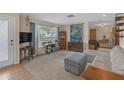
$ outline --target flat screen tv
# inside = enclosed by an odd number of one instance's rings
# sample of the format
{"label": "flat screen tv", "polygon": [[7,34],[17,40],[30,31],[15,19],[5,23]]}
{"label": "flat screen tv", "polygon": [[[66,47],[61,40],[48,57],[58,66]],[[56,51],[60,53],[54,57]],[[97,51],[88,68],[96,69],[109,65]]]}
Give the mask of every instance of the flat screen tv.
{"label": "flat screen tv", "polygon": [[28,32],[20,32],[20,43],[31,42],[32,42],[32,33]]}

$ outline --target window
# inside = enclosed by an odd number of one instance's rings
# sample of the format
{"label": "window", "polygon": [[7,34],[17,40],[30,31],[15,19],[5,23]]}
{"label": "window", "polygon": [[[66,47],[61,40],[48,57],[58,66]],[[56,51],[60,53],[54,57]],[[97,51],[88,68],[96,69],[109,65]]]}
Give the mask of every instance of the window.
{"label": "window", "polygon": [[55,43],[56,40],[58,40],[58,28],[56,27],[51,27],[43,26],[39,26],[39,35],[38,33],[39,37],[39,47],[43,47],[44,45],[45,44],[49,42],[54,43]]}

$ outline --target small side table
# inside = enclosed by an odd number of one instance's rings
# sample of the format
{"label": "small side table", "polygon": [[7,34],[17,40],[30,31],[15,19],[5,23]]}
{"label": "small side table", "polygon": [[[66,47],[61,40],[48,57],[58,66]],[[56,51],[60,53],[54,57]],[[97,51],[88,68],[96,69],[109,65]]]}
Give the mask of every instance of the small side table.
{"label": "small side table", "polygon": [[[28,59],[30,62],[30,58],[33,58],[33,48],[31,47],[22,47],[24,48],[20,48],[20,63],[24,60]],[[22,58],[22,52],[24,52],[24,58]],[[28,50],[28,54],[27,52]]]}

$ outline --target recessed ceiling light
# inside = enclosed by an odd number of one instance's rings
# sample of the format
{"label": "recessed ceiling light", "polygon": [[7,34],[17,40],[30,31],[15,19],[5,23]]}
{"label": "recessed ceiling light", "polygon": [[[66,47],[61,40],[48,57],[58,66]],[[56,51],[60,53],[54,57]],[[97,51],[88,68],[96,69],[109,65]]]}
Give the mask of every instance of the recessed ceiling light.
{"label": "recessed ceiling light", "polygon": [[71,15],[66,16],[69,18],[75,17],[75,15],[71,14]]}
{"label": "recessed ceiling light", "polygon": [[101,24],[97,24],[97,26],[104,26],[104,24],[100,23]]}
{"label": "recessed ceiling light", "polygon": [[101,27],[106,26],[111,25],[108,23],[100,23],[96,25],[99,26],[103,26]]}
{"label": "recessed ceiling light", "polygon": [[104,17],[108,15],[104,14],[101,16],[105,16]]}

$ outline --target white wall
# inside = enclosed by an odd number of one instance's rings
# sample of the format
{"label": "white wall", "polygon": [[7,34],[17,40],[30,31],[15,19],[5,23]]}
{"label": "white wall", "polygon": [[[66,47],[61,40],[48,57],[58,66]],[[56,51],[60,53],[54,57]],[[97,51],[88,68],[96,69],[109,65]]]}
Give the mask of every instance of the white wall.
{"label": "white wall", "polygon": [[89,45],[89,27],[88,22],[84,22],[83,37],[83,46],[84,50],[88,49]]}
{"label": "white wall", "polygon": [[96,39],[98,40],[102,40],[103,39],[103,35],[105,35],[107,39],[110,38],[110,34],[112,34],[112,27],[114,26],[109,26],[111,25],[107,26],[104,26],[100,27],[102,26],[96,27]]}
{"label": "white wall", "polygon": [[55,24],[50,22],[37,20],[33,19],[30,19],[30,16],[29,18],[30,20],[28,21],[33,22],[39,25],[44,26],[45,26],[58,27],[61,25]]}

